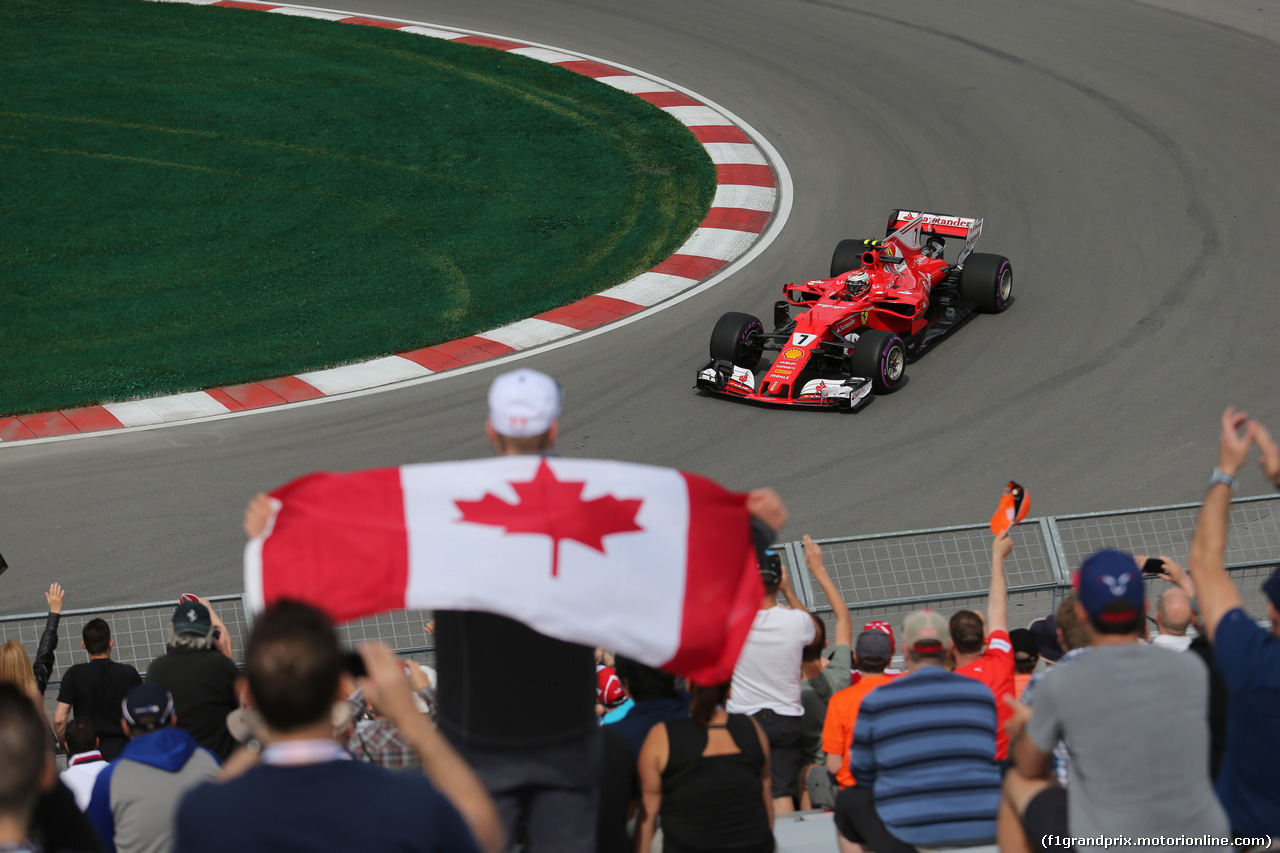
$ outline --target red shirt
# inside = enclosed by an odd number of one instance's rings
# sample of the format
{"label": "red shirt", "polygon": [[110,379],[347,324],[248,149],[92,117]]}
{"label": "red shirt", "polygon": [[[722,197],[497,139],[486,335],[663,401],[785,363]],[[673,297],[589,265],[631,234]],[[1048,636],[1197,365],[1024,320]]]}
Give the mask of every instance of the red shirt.
{"label": "red shirt", "polygon": [[1014,696],[1014,684],[1015,662],[1009,635],[1005,630],[991,632],[987,640],[987,649],[980,658],[954,671],[988,685],[994,695],[997,717],[996,751],[995,760],[1007,760],[1008,754],[1009,738],[1004,726],[1013,713],[1003,699],[1007,696]]}

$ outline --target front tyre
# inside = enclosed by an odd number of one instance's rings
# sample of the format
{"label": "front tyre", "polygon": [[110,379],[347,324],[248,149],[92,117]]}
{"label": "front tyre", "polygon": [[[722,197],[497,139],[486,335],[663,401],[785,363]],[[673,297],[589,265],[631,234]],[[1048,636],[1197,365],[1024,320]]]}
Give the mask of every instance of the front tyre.
{"label": "front tyre", "polygon": [[712,359],[729,361],[735,365],[750,370],[757,366],[762,356],[764,345],[764,330],[761,321],[754,316],[738,312],[730,312],[723,315],[716,324],[710,339],[710,355]]}
{"label": "front tyre", "polygon": [[850,355],[851,375],[871,378],[874,391],[878,393],[890,393],[905,384],[906,347],[901,338],[892,332],[871,329],[861,332]]}
{"label": "front tyre", "polygon": [[1012,266],[1006,257],[993,254],[973,253],[966,259],[960,276],[959,291],[962,300],[975,304],[985,313],[999,313],[1005,311],[1011,301],[1012,281]]}

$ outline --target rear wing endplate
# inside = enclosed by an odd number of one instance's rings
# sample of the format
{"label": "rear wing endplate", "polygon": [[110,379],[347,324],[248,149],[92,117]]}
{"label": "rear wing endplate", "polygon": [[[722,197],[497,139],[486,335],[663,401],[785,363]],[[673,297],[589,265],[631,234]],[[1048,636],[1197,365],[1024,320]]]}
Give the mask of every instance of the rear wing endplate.
{"label": "rear wing endplate", "polygon": [[898,236],[902,242],[915,248],[919,248],[921,235],[934,235],[946,238],[962,238],[966,241],[964,247],[954,264],[960,266],[972,251],[982,230],[983,220],[981,219],[910,210],[896,210],[891,213],[887,228],[890,237]]}

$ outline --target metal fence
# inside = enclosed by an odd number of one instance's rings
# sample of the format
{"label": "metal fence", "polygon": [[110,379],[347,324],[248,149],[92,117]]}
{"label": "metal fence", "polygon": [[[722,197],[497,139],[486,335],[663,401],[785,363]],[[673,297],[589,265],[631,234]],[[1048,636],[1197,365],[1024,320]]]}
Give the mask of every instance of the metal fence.
{"label": "metal fence", "polygon": [[[900,627],[904,614],[925,606],[945,612],[985,606],[990,578],[990,534],[985,525],[961,526],[820,540],[828,573],[852,612],[855,627],[875,618]],[[1031,519],[1013,529],[1014,552],[1006,563],[1009,592],[1009,624],[1016,628],[1051,612],[1070,588],[1070,573],[1091,553],[1103,547],[1169,557],[1186,566],[1199,503]],[[109,621],[115,643],[113,658],[145,672],[150,662],[162,654],[176,600],[92,610],[69,610],[63,613],[57,663],[47,695],[50,706],[56,700],[58,679],[67,666],[85,660],[79,640],[84,623],[98,616]],[[1265,599],[1259,588],[1280,558],[1280,496],[1235,499],[1231,510],[1226,563],[1251,617],[1265,619]],[[342,641],[350,645],[375,638],[424,663],[434,662],[434,639],[422,630],[431,613],[415,610],[386,613],[349,623],[340,629]],[[801,542],[789,542],[779,546],[785,563],[793,573],[797,595],[810,610],[831,622],[831,604],[804,567]],[[241,595],[211,597],[214,607],[229,628],[238,662],[251,624]],[[19,639],[33,657],[45,622],[45,613],[0,617],[0,640]],[[1163,580],[1148,580],[1149,599],[1168,586]]]}
{"label": "metal fence", "polygon": [[[61,675],[71,665],[88,660],[80,641],[84,624],[100,616],[108,622],[114,643],[112,659],[133,666],[145,676],[149,664],[164,653],[172,617],[177,604],[175,600],[97,609],[65,610],[61,616],[56,664],[46,694],[46,706],[51,716],[55,709]],[[403,610],[383,614],[347,623],[339,628],[340,639],[348,648],[370,640],[378,640],[392,646],[402,655],[426,664],[434,664],[434,645],[422,627],[431,618],[428,611]],[[243,664],[243,649],[252,623],[241,594],[209,597],[211,604],[231,635],[236,662]],[[0,642],[15,640],[22,642],[33,660],[46,622],[46,613],[0,617]]]}
{"label": "metal fence", "polygon": [[[906,613],[924,606],[945,612],[985,606],[989,584],[991,535],[985,524],[818,540],[829,575],[851,612],[856,627],[876,618],[898,626]],[[1164,555],[1186,567],[1199,503],[1030,519],[1013,529],[1014,552],[1005,564],[1009,591],[1009,625],[1017,628],[1050,613],[1070,589],[1070,575],[1088,555],[1106,546],[1137,554]],[[1266,619],[1266,604],[1260,586],[1280,560],[1280,495],[1237,499],[1232,502],[1226,557],[1228,571],[1239,588],[1246,611],[1257,620]],[[831,604],[804,567],[801,542],[782,545],[783,560],[796,575],[796,593],[809,609],[831,623]],[[1167,581],[1147,580],[1148,601],[1168,587]]]}

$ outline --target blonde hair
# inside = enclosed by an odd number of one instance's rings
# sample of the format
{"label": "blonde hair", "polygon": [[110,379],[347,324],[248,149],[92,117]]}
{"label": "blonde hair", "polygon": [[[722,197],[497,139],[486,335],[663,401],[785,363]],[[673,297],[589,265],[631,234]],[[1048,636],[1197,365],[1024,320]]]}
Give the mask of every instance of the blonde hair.
{"label": "blonde hair", "polygon": [[0,646],[0,683],[12,684],[26,692],[35,691],[37,686],[33,668],[30,658],[24,646],[19,641],[11,640]]}

